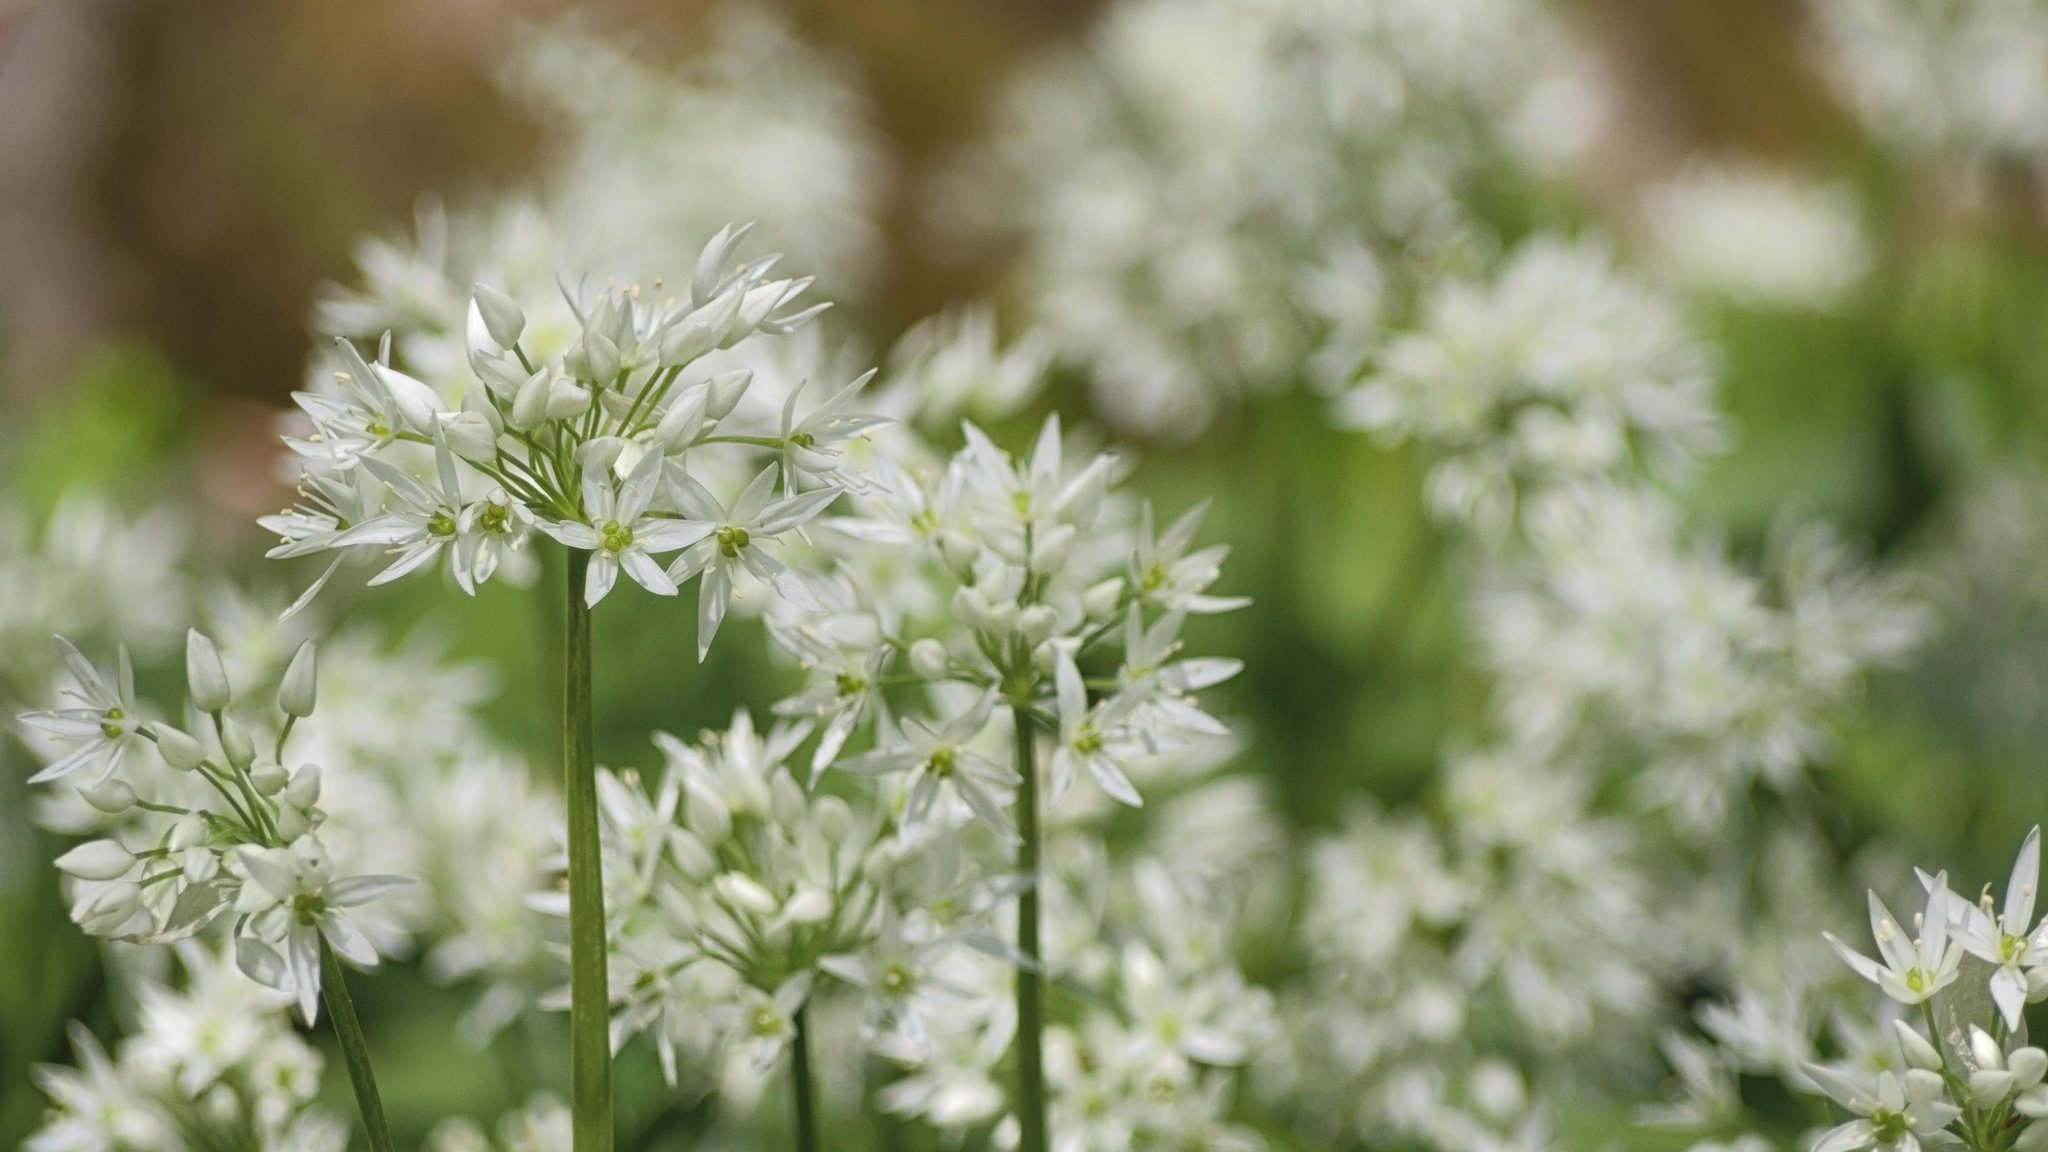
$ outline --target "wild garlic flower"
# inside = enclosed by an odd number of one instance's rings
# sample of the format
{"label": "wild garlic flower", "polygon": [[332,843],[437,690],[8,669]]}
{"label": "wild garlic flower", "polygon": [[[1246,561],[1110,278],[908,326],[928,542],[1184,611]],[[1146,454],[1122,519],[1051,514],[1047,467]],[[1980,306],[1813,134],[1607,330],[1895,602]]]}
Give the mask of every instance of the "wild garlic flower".
{"label": "wild garlic flower", "polygon": [[1720,422],[1711,405],[1713,382],[1708,351],[1687,331],[1675,302],[1618,268],[1604,244],[1539,237],[1519,246],[1491,282],[1449,279],[1427,294],[1416,329],[1392,336],[1361,365],[1362,381],[1340,401],[1341,420],[1395,441],[1420,440],[1440,454],[1427,480],[1435,512],[1496,536],[1507,528],[1530,492],[1612,475],[1637,459],[1666,475],[1718,444]]}
{"label": "wild garlic flower", "polygon": [[795,1014],[807,1004],[824,958],[858,952],[873,938],[882,908],[876,883],[893,861],[879,821],[831,795],[807,794],[785,761],[808,734],[808,725],[782,726],[760,735],[743,709],[724,733],[708,733],[697,747],[663,736],[664,768],[652,788],[636,773],[600,775],[600,792],[612,958],[615,1036],[652,1033],[666,1078],[674,1085],[685,1075],[757,1082],[783,1056]]}
{"label": "wild garlic flower", "polygon": [[[363,967],[377,963],[377,952],[344,911],[407,883],[393,876],[335,876],[317,831],[328,817],[321,807],[321,771],[317,766],[283,767],[289,735],[315,704],[313,649],[306,644],[286,671],[276,701],[275,738],[260,752],[253,731],[228,712],[236,697],[216,645],[195,629],[187,639],[188,717],[202,725],[199,736],[162,722],[135,729],[135,735],[155,745],[155,763],[114,762],[99,780],[77,790],[86,804],[114,821],[110,837],[89,841],[62,855],[57,865],[70,879],[73,919],[90,934],[139,943],[167,943],[192,937],[233,908],[236,959],[248,975],[271,988],[295,994],[309,1024],[317,1014],[320,940]],[[81,682],[106,683],[105,675],[77,655],[73,672]]]}
{"label": "wild garlic flower", "polygon": [[1015,284],[1061,359],[1085,368],[1099,412],[1120,427],[1171,438],[1193,435],[1242,398],[1272,393],[1300,382],[1322,334],[1314,269],[1331,249],[1349,247],[1388,272],[1428,267],[1469,228],[1464,199],[1475,173],[1506,144],[1494,130],[1565,57],[1560,30],[1539,6],[1485,0],[1268,3],[1260,0],[1129,0],[1108,6],[1084,44],[1021,73],[1003,105],[993,144],[945,190],[964,228],[1011,238],[1018,252]]}
{"label": "wild garlic flower", "polygon": [[[609,592],[621,571],[659,596],[701,573],[699,650],[708,651],[741,568],[812,609],[815,598],[762,547],[813,517],[847,485],[839,449],[880,421],[850,409],[866,379],[855,380],[801,420],[795,417],[796,393],[788,395],[779,425],[753,433],[726,425],[754,377],[719,358],[748,339],[791,332],[824,308],[794,305],[810,281],[770,278],[776,257],[730,266],[747,229],[726,228],[704,247],[684,295],[653,303],[638,287],[562,288],[570,318],[559,326],[528,324],[528,305],[485,283],[473,289],[466,332],[468,377],[453,401],[389,363],[389,341],[377,361],[366,361],[348,340],[338,342],[337,388],[299,396],[314,435],[289,441],[306,462],[301,506],[263,521],[283,538],[272,557],[382,544],[400,554],[372,583],[394,578],[448,554],[458,585],[471,594],[536,530],[591,556],[584,595],[593,606]],[[777,455],[786,498],[769,502],[775,464],[728,505],[711,495],[697,475],[703,457],[765,451]],[[429,449],[434,482],[413,477]],[[684,556],[665,568],[653,557],[679,550]]]}
{"label": "wild garlic flower", "polygon": [[1224,554],[1216,549],[1189,552],[1199,511],[1154,537],[1148,512],[1139,533],[1113,491],[1119,464],[1108,454],[1069,460],[1057,420],[1048,418],[1027,456],[1014,460],[972,424],[965,427],[966,447],[941,464],[875,467],[854,497],[855,516],[820,521],[836,579],[853,601],[834,624],[845,633],[878,638],[904,685],[923,689],[856,713],[893,719],[873,727],[874,748],[836,760],[840,768],[868,776],[907,773],[909,804],[900,826],[912,834],[947,794],[1003,837],[1013,833],[1004,811],[1020,773],[998,737],[1022,723],[1057,737],[1046,761],[1056,803],[1079,770],[1126,805],[1142,802],[1130,780],[1132,764],[1215,738],[1227,730],[1196,703],[1192,694],[1236,673],[1235,661],[1179,658],[1179,630],[1186,611],[1228,611],[1244,601],[1208,595]]}
{"label": "wild garlic flower", "polygon": [[52,657],[48,639],[54,631],[93,644],[123,641],[146,660],[171,649],[190,620],[192,586],[184,570],[188,545],[180,519],[164,508],[131,516],[92,492],[73,491],[60,498],[45,519],[32,517],[19,501],[0,498],[0,667],[0,680],[16,699],[39,699],[49,691],[48,678],[65,663]]}
{"label": "wild garlic flower", "polygon": [[1691,289],[1764,306],[1824,309],[1837,305],[1871,266],[1872,258],[1852,194],[1847,189],[1758,168],[1728,167],[1690,170],[1646,190],[1641,198],[1641,215],[1646,228],[1650,259],[1677,282]]}
{"label": "wild garlic flower", "polygon": [[1950,939],[1948,903],[1954,897],[1948,890],[1944,873],[1930,883],[1927,911],[1914,917],[1914,932],[1905,931],[1874,891],[1869,894],[1869,912],[1872,933],[1883,961],[1881,965],[1849,948],[1830,933],[1823,933],[1825,939],[1857,975],[1878,985],[1891,998],[1909,1006],[1925,1003],[1953,983],[1959,976],[1963,952],[1963,941]]}
{"label": "wild garlic flower", "polygon": [[500,1118],[493,1131],[488,1133],[474,1121],[464,1118],[444,1120],[430,1133],[426,1145],[427,1152],[560,1152],[573,1146],[573,1116],[567,1105],[551,1094],[539,1093],[521,1108]]}
{"label": "wild garlic flower", "polygon": [[139,1011],[135,1029],[111,1053],[80,1024],[70,1030],[78,1067],[42,1066],[35,1077],[53,1104],[43,1123],[23,1145],[30,1152],[76,1152],[83,1149],[144,1148],[191,1152],[223,1147],[249,1148],[258,1152],[345,1152],[350,1131],[343,1119],[312,1107],[324,1064],[320,1052],[297,1035],[285,1015],[289,997],[249,984],[228,958],[189,941],[175,948],[185,978],[182,988],[151,977],[136,988]]}
{"label": "wild garlic flower", "polygon": [[1935,902],[1946,902],[1950,929],[1960,947],[1970,955],[1994,967],[1988,988],[2009,1030],[2019,1029],[2025,1002],[2048,997],[2048,918],[2037,924],[2032,921],[2040,879],[2040,830],[2037,825],[2029,832],[2015,860],[2002,905],[1994,909],[1988,888],[1979,903],[1973,904],[1948,893],[1943,875],[1928,882],[1931,917]]}
{"label": "wild garlic flower", "polygon": [[106,783],[119,771],[124,756],[141,743],[143,718],[136,703],[132,662],[125,644],[119,647],[115,672],[110,677],[92,665],[74,645],[60,637],[55,642],[75,685],[62,690],[76,705],[18,717],[22,723],[50,735],[65,751],[28,780],[31,784],[48,783],[84,767],[95,770],[94,786]]}
{"label": "wild garlic flower", "polygon": [[1814,1064],[1804,1070],[1834,1101],[1859,1117],[1827,1132],[1814,1145],[1815,1152],[1854,1152],[1874,1148],[1882,1152],[1916,1152],[1924,1143],[1941,1144],[1947,1127],[1961,1115],[1961,1109],[1949,1100],[1946,1086],[1938,1073],[1916,1067],[1900,1075],[1888,1070],[1871,1075],[1846,1072]]}

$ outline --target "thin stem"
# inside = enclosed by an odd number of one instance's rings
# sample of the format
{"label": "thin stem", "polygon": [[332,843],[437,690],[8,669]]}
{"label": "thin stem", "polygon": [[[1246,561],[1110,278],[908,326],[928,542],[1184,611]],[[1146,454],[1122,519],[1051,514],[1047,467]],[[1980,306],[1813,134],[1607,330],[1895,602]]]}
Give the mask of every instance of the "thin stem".
{"label": "thin stem", "polygon": [[563,729],[568,838],[571,966],[571,1093],[575,1152],[611,1152],[614,1143],[606,940],[593,741],[591,616],[584,594],[589,552],[570,549],[566,569],[566,610]]}
{"label": "thin stem", "polygon": [[323,973],[322,997],[326,1003],[329,1017],[342,1050],[344,1060],[369,1140],[372,1152],[394,1152],[394,1145],[389,1133],[365,1038],[346,984],[344,970],[323,937],[319,943]]}
{"label": "thin stem", "polygon": [[1018,868],[1024,887],[1019,897],[1017,921],[1018,946],[1029,963],[1016,972],[1017,1027],[1017,1112],[1020,1124],[1019,1152],[1047,1152],[1048,1142],[1042,1045],[1044,981],[1041,959],[1039,873],[1040,833],[1035,733],[1025,707],[1014,707],[1016,770],[1021,778],[1016,801],[1016,821],[1021,841],[1018,850]]}
{"label": "thin stem", "polygon": [[796,1152],[817,1152],[820,1147],[817,1132],[809,1047],[808,1003],[795,1013],[795,1030],[791,1061],[791,1070],[794,1093],[794,1118],[796,1130]]}

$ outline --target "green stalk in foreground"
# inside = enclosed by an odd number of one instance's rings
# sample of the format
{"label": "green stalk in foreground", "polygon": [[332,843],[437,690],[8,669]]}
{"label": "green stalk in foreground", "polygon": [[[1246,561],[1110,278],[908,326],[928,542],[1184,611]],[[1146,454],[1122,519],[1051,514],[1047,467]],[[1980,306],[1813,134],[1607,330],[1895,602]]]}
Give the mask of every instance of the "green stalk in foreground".
{"label": "green stalk in foreground", "polygon": [[591,614],[584,595],[590,554],[573,548],[568,554],[564,659],[564,757],[567,818],[571,967],[571,1098],[575,1152],[611,1152],[614,1145],[606,933],[593,743]]}
{"label": "green stalk in foreground", "polygon": [[794,1023],[795,1030],[791,1058],[796,1136],[796,1152],[818,1152],[819,1146],[815,1114],[810,1054],[808,1008],[807,1004],[797,1010]]}
{"label": "green stalk in foreground", "polygon": [[1035,730],[1025,707],[1014,707],[1016,770],[1021,778],[1016,803],[1019,838],[1018,867],[1024,886],[1019,898],[1017,922],[1018,946],[1029,963],[1016,972],[1018,1086],[1016,1108],[1020,1126],[1019,1152],[1047,1152],[1048,1142],[1042,1045],[1044,980],[1041,962],[1039,872],[1040,837],[1038,787],[1035,758]]}
{"label": "green stalk in foreground", "polygon": [[345,981],[344,970],[324,938],[320,942],[322,971],[322,995],[328,1010],[328,1015],[340,1044],[346,1066],[373,1152],[394,1152],[369,1056],[368,1048]]}

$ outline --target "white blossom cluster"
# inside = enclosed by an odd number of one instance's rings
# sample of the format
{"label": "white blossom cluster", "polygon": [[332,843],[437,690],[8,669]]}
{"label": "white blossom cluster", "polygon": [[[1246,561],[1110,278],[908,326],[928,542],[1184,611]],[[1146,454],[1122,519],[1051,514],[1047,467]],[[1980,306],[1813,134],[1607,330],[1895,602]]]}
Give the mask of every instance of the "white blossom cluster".
{"label": "white blossom cluster", "polygon": [[231,912],[235,961],[247,975],[268,987],[292,994],[308,1023],[317,1016],[325,947],[365,968],[378,964],[378,950],[351,912],[409,882],[402,877],[339,870],[323,841],[322,771],[315,763],[286,764],[290,730],[315,710],[315,650],[310,643],[300,648],[282,677],[271,709],[253,709],[245,692],[241,717],[229,713],[237,697],[214,642],[196,629],[188,634],[186,661],[188,693],[181,726],[150,718],[164,713],[136,696],[132,663],[124,646],[111,670],[97,667],[67,641],[57,641],[71,672],[70,706],[19,718],[50,737],[56,756],[30,783],[51,783],[70,778],[80,800],[108,819],[96,831],[112,834],[74,847],[56,865],[70,879],[71,918],[93,936],[140,943],[165,943],[188,939]]}
{"label": "white blossom cluster", "polygon": [[46,674],[57,670],[49,649],[49,635],[54,631],[92,641],[124,639],[141,651],[155,655],[174,647],[191,613],[189,581],[182,570],[186,549],[184,528],[167,509],[129,518],[101,495],[79,491],[62,498],[38,530],[27,510],[11,502],[0,506],[0,649],[9,691],[33,699],[47,695]]}
{"label": "white blossom cluster", "polygon": [[1010,94],[989,153],[961,176],[953,207],[985,229],[1019,234],[1017,289],[1064,359],[1086,369],[1099,411],[1120,427],[1174,438],[1198,432],[1236,399],[1294,385],[1331,316],[1366,324],[1353,305],[1406,289],[1409,272],[1424,272],[1469,229],[1462,199],[1477,167],[1506,148],[1497,131],[1570,56],[1563,35],[1543,6],[1494,0],[1132,0],[1110,7],[1081,50],[1028,71]]}
{"label": "white blossom cluster", "polygon": [[1504,532],[1529,494],[1642,466],[1667,475],[1714,447],[1721,431],[1713,403],[1713,361],[1707,349],[1688,332],[1676,302],[1620,267],[1603,243],[1538,237],[1517,248],[1490,280],[1446,279],[1431,288],[1412,330],[1393,333],[1359,365],[1345,368],[1362,380],[1339,401],[1343,421],[1397,440],[1423,440],[1438,452],[1427,483],[1430,503],[1438,513],[1495,535]]}
{"label": "white blossom cluster", "polygon": [[[370,550],[396,556],[370,582],[382,583],[438,562],[471,594],[538,532],[589,554],[585,599],[594,607],[623,574],[656,595],[677,595],[680,585],[700,575],[698,650],[707,653],[732,597],[756,580],[802,606],[817,608],[815,596],[775,555],[775,545],[838,498],[839,445],[876,421],[846,410],[868,377],[836,389],[799,417],[800,385],[783,400],[777,424],[727,427],[754,375],[715,356],[760,333],[785,334],[825,307],[794,308],[809,280],[770,279],[776,257],[733,266],[733,253],[746,231],[727,228],[703,249],[685,296],[646,300],[640,287],[571,288],[528,307],[488,285],[475,287],[468,331],[469,382],[455,403],[381,357],[372,363],[341,339],[332,386],[297,397],[312,431],[286,442],[305,460],[300,505],[262,522],[282,537],[272,557],[336,552],[311,597],[351,552]],[[704,486],[733,474],[704,469],[721,447],[731,453],[772,451],[771,461],[722,498]]]}
{"label": "white blossom cluster", "polygon": [[[2048,997],[2048,924],[2034,919],[2040,880],[2040,834],[2037,826],[2025,838],[2000,901],[1988,886],[1976,901],[1950,890],[1947,873],[1917,872],[1919,887],[1910,921],[1901,921],[1874,891],[1868,897],[1869,927],[1877,953],[1874,958],[1828,933],[1824,938],[1851,973],[1881,990],[1888,1007],[1865,1016],[1849,1005],[1844,1013],[1869,1021],[1860,1031],[1834,1027],[1837,1050],[1820,1059],[1801,1042],[1790,1046],[1796,1060],[1777,1070],[1791,1089],[1830,1098],[1847,1120],[1808,1135],[1809,1147],[1830,1152],[1914,1152],[1923,1147],[2036,1150],[2048,1146],[2047,1053],[2028,1042],[2024,1005]],[[1695,1050],[1691,1082],[1711,1078],[1712,1056]]]}
{"label": "white blossom cluster", "polygon": [[127,1148],[188,1152],[231,1147],[263,1152],[345,1152],[349,1130],[342,1118],[312,1105],[322,1072],[323,1056],[295,1033],[286,1015],[290,997],[251,987],[228,957],[188,941],[175,949],[184,971],[184,987],[147,979],[136,988],[136,1025],[111,1053],[88,1030],[74,1024],[71,1035],[78,1067],[45,1066],[37,1071],[37,1081],[53,1102],[43,1124],[23,1145],[27,1152],[91,1152]]}
{"label": "white blossom cluster", "polygon": [[2048,150],[2048,129],[2037,112],[2048,95],[2048,11],[2033,0],[1814,0],[1811,6],[1822,65],[1870,132],[1880,140],[1916,152],[1942,152],[1967,160],[2038,162]]}

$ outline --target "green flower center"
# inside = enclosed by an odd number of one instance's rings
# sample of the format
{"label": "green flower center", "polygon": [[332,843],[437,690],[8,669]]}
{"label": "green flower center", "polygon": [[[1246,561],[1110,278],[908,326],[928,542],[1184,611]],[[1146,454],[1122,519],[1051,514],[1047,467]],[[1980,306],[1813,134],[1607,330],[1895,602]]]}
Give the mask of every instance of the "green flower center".
{"label": "green flower center", "polygon": [[914,982],[914,975],[902,965],[890,965],[882,973],[880,983],[883,990],[892,994],[900,994],[909,990]]}
{"label": "green flower center", "polygon": [[750,534],[745,528],[734,525],[725,525],[716,530],[715,537],[720,551],[727,559],[736,558],[739,552],[750,544]]}
{"label": "green flower center", "polygon": [[103,721],[100,727],[103,734],[109,740],[118,739],[125,734],[125,710],[119,707],[113,707],[106,710],[103,714]]}
{"label": "green flower center", "polygon": [[299,923],[306,926],[316,926],[327,909],[327,903],[322,895],[311,893],[302,893],[293,898],[292,908]]}
{"label": "green flower center", "polygon": [[1153,564],[1144,574],[1141,581],[1142,590],[1147,593],[1156,591],[1166,583],[1168,577],[1168,573],[1165,567],[1159,564]]}
{"label": "green flower center", "polygon": [[2010,963],[2020,958],[2027,951],[2027,943],[2025,937],[2002,933],[2000,941],[2000,954],[2003,961]]}
{"label": "green flower center", "polygon": [[751,1026],[754,1035],[762,1037],[775,1036],[780,1030],[781,1022],[777,1013],[764,1006],[756,1010],[752,1015]]}
{"label": "green flower center", "polygon": [[492,533],[503,533],[509,530],[510,520],[509,507],[489,503],[481,513],[479,521],[484,531]]}
{"label": "green flower center", "polygon": [[614,554],[621,552],[633,542],[634,537],[631,528],[620,524],[615,519],[605,522],[600,531],[603,547],[608,551]]}
{"label": "green flower center", "polygon": [[921,509],[910,519],[910,526],[919,536],[930,536],[939,529],[938,517],[929,509]]}
{"label": "green flower center", "polygon": [[1927,989],[1929,982],[1929,975],[1923,968],[1915,967],[1908,971],[1905,977],[1905,982],[1910,991],[1916,993],[1924,993]]}
{"label": "green flower center", "polygon": [[867,679],[854,673],[840,672],[835,675],[835,690],[840,697],[856,696],[866,691],[869,686]]}
{"label": "green flower center", "polygon": [[814,436],[807,432],[796,432],[789,437],[788,442],[791,446],[802,448],[812,447],[816,442]]}
{"label": "green flower center", "polygon": [[456,518],[445,511],[437,511],[426,521],[426,530],[432,536],[445,538],[454,535],[457,530]]}
{"label": "green flower center", "polygon": [[1073,740],[1073,749],[1083,755],[1090,755],[1102,749],[1104,742],[1102,734],[1091,724],[1082,727]]}
{"label": "green flower center", "polygon": [[957,768],[959,756],[957,749],[949,745],[942,745],[933,749],[928,760],[928,770],[940,777],[951,776]]}
{"label": "green flower center", "polygon": [[1880,1106],[1870,1117],[1872,1132],[1879,1144],[1889,1144],[1899,1141],[1906,1133],[1909,1127],[1906,1114]]}

